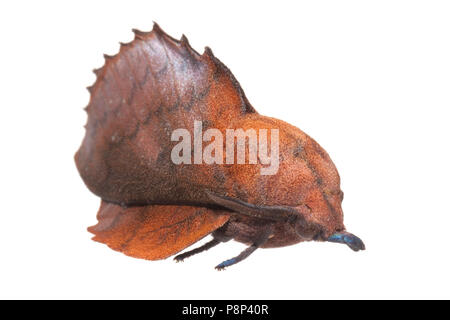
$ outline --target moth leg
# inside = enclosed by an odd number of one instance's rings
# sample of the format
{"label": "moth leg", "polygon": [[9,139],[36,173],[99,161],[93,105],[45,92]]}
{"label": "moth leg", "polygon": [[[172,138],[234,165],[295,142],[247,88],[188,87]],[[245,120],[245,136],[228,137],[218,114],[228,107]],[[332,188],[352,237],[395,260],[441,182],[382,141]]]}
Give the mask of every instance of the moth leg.
{"label": "moth leg", "polygon": [[209,249],[219,244],[221,241],[215,239],[215,238],[210,241],[197,248],[191,250],[178,255],[174,257],[174,260],[177,262],[182,262],[184,259],[196,254],[200,253]]}
{"label": "moth leg", "polygon": [[221,206],[229,209],[236,213],[251,217],[256,218],[272,221],[278,221],[282,222],[289,221],[292,217],[296,217],[300,214],[293,207],[283,206],[272,206],[256,205],[252,204],[236,199],[216,194],[210,191],[205,191],[209,198],[217,204]]}
{"label": "moth leg", "polygon": [[237,256],[233,258],[224,261],[215,267],[218,270],[222,270],[226,267],[228,267],[237,263],[243,260],[249,256],[257,249],[265,243],[269,238],[273,231],[273,227],[269,226],[252,245],[248,247]]}

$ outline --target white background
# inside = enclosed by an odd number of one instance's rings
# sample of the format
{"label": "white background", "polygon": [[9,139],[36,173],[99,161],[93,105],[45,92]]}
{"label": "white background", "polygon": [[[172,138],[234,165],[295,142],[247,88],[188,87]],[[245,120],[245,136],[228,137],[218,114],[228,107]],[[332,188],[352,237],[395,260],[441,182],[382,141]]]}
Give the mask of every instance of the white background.
{"label": "white background", "polygon": [[[450,6],[448,1],[225,1],[135,1],[117,2],[111,1],[79,2],[2,2],[0,6],[1,57],[0,62],[1,205],[0,228],[0,298],[94,298],[209,299],[416,298],[450,298],[449,229],[450,225],[449,198],[450,17]],[[186,34],[194,48],[201,52],[206,44],[233,71],[254,107],[262,114],[286,120],[308,133],[326,149],[339,169],[345,194],[344,208],[346,228],[366,241],[367,251],[355,253],[343,245],[327,243],[308,243],[284,248],[259,250],[247,260],[220,273],[213,269],[216,264],[239,253],[245,246],[229,242],[177,265],[170,259],[154,262],[130,258],[92,241],[86,227],[95,224],[99,199],[88,191],[77,173],[72,157],[82,141],[87,114],[82,110],[90,98],[85,87],[94,82],[92,69],[103,65],[103,53],[113,54],[118,51],[120,41],[127,42],[134,38],[130,28],[151,29],[153,19],[174,38]]]}

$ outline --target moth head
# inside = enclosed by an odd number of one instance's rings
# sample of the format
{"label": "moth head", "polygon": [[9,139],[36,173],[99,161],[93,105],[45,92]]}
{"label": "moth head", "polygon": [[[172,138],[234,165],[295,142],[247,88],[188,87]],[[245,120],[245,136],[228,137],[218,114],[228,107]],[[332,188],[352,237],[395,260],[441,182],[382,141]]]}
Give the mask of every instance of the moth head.
{"label": "moth head", "polygon": [[294,208],[298,213],[292,221],[291,225],[297,234],[306,241],[325,241],[345,244],[354,251],[365,250],[365,245],[361,239],[349,232],[347,232],[343,223],[343,212],[341,206],[343,195],[342,191],[338,192],[334,192],[327,196],[323,196],[322,199],[300,205]]}

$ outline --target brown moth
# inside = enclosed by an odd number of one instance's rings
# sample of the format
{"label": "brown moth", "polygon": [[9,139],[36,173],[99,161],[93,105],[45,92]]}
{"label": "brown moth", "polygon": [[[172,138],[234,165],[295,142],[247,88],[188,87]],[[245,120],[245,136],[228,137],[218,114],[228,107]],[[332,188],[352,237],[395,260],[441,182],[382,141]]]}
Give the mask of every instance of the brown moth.
{"label": "brown moth", "polygon": [[[97,225],[88,229],[95,234],[94,239],[130,256],[152,260],[168,258],[211,233],[213,240],[198,248],[174,257],[178,261],[231,239],[248,244],[248,248],[236,257],[223,262],[215,268],[222,269],[243,260],[258,248],[279,247],[312,240],[344,243],[356,251],[365,249],[362,241],[345,230],[341,205],[343,194],[340,188],[340,177],[328,154],[319,144],[299,129],[285,122],[258,114],[249,102],[239,84],[228,68],[215,57],[208,47],[201,55],[191,48],[185,35],[179,41],[168,36],[156,23],[150,33],[134,30],[135,40],[122,46],[117,56],[105,56],[105,66],[96,70],[97,80],[89,89],[91,96],[87,109],[88,117],[85,137],[75,157],[77,167],[87,187],[102,199]],[[268,164],[259,157],[255,163],[227,163],[225,146],[219,161],[212,163],[197,161],[196,155],[182,154],[189,160],[175,164],[172,157],[174,148],[173,131],[184,127],[195,142],[195,123],[201,123],[201,130],[213,129],[226,135],[227,130],[255,132],[258,140],[262,138],[261,132],[277,132],[277,136],[268,137],[267,147],[273,153],[276,138],[279,164],[274,174],[261,174]],[[244,146],[249,147],[251,137],[247,135]],[[237,157],[237,151],[233,150],[229,157]],[[244,155],[250,158],[249,148]],[[200,140],[201,148],[205,141]]]}

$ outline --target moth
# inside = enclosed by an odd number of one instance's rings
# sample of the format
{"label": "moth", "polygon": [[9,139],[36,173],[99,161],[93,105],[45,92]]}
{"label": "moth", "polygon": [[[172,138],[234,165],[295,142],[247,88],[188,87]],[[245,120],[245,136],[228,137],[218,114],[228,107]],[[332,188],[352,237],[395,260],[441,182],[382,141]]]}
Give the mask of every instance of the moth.
{"label": "moth", "polygon": [[[135,37],[130,43],[122,44],[118,55],[105,57],[104,67],[94,70],[97,77],[95,83],[89,88],[90,100],[86,109],[88,116],[85,136],[75,158],[77,168],[88,189],[101,198],[101,205],[97,215],[98,223],[87,229],[94,234],[93,239],[132,257],[151,260],[164,259],[176,254],[208,235],[212,235],[212,240],[199,247],[175,256],[175,260],[179,261],[232,239],[249,245],[241,254],[216,265],[219,270],[242,261],[257,249],[287,246],[306,241],[326,241],[346,244],[355,251],[364,250],[365,246],[359,238],[345,230],[341,205],[343,198],[338,171],[326,151],[315,141],[299,129],[281,120],[260,115],[249,102],[237,80],[226,66],[216,58],[207,46],[202,55],[193,50],[184,34],[179,41],[169,36],[155,23],[151,32],[134,31]],[[171,155],[175,142],[171,138],[173,131],[184,127],[194,136],[194,121],[202,122],[202,129],[214,128],[222,133],[229,129],[256,130],[277,130],[279,165],[275,174],[265,175],[260,172],[266,166],[259,160],[251,164],[207,163],[188,164],[172,162]]]}

